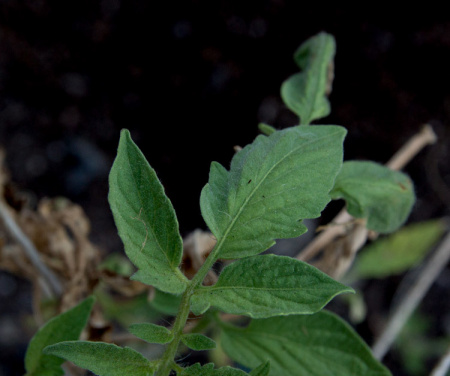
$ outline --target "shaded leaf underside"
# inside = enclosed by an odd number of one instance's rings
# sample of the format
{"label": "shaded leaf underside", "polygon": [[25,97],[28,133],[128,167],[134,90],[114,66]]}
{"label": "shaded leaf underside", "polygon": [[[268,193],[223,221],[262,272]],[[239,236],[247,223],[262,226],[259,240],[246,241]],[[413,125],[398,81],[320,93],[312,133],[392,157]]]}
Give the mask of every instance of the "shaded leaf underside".
{"label": "shaded leaf underside", "polygon": [[368,161],[346,161],[343,165],[342,169],[338,176],[334,187],[330,194],[333,199],[343,198],[347,204],[347,209],[350,214],[358,218],[367,218],[367,228],[382,233],[387,233],[392,232],[402,225],[407,218],[412,208],[415,201],[415,196],[412,182],[408,176],[398,171],[394,171],[382,165]]}
{"label": "shaded leaf underside", "polygon": [[327,96],[331,90],[331,83],[333,75],[333,60],[335,52],[335,43],[334,39],[331,35],[324,33],[320,33],[302,44],[294,55],[294,59],[302,72],[293,75],[283,82],[281,89],[281,95],[284,102],[288,108],[299,116],[301,120],[301,124],[308,124],[315,120],[329,115],[330,111],[330,105]]}

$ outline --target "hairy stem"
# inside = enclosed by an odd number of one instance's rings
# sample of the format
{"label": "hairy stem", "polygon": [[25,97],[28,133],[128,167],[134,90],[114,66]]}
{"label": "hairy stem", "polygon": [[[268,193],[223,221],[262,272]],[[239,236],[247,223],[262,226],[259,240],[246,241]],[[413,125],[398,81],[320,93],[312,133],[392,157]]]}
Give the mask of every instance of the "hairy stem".
{"label": "hairy stem", "polygon": [[190,312],[190,298],[195,291],[202,282],[217,259],[223,241],[217,243],[215,247],[188,285],[182,297],[178,313],[173,326],[172,331],[174,338],[172,341],[167,347],[161,359],[156,375],[159,376],[169,376],[171,370],[174,369],[174,361],[183,332],[185,326]]}
{"label": "hairy stem", "polygon": [[178,314],[175,321],[173,326],[172,331],[174,335],[174,339],[170,342],[165,351],[161,359],[159,367],[157,371],[157,376],[169,376],[171,369],[172,371],[174,359],[176,355],[183,329],[186,323],[189,314],[190,308],[189,301],[193,291],[191,283],[187,288],[183,294]]}

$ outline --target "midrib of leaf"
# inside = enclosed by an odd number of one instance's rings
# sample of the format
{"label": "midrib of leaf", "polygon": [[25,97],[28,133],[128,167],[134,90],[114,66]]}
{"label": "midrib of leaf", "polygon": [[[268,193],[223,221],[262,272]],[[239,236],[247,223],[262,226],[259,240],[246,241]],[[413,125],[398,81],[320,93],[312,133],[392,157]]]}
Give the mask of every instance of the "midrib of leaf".
{"label": "midrib of leaf", "polygon": [[[300,145],[293,149],[288,153],[286,154],[270,168],[260,181],[253,189],[243,203],[234,217],[229,224],[221,239],[219,239],[216,248],[212,253],[214,258],[216,260],[227,237],[230,232],[233,228],[240,216],[244,209],[255,193],[259,188],[263,182],[265,182],[267,178],[275,168],[287,158],[300,149],[306,145]],[[319,137],[315,139],[308,143],[308,146],[312,145],[318,142],[323,139],[331,137],[331,132],[325,136]],[[300,138],[304,138],[301,135]],[[235,195],[238,193],[236,191]]]}

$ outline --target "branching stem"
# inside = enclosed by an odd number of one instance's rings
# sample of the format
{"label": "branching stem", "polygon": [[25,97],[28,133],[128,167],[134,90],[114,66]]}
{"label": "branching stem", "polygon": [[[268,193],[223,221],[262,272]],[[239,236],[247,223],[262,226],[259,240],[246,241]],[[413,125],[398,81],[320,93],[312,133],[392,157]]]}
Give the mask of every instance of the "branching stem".
{"label": "branching stem", "polygon": [[185,326],[190,312],[190,299],[192,295],[204,279],[215,262],[222,246],[224,237],[217,244],[193,278],[188,284],[188,285],[182,296],[178,314],[173,325],[172,330],[174,337],[172,341],[167,347],[161,359],[159,367],[155,376],[169,376],[171,370],[173,369],[174,361],[183,332]]}

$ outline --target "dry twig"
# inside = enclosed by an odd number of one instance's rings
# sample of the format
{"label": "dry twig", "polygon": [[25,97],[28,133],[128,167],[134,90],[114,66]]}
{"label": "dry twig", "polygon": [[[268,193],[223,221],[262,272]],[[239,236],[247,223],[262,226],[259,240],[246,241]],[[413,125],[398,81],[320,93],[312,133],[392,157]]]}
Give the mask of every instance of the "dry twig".
{"label": "dry twig", "polygon": [[447,351],[441,359],[440,359],[438,363],[432,371],[433,372],[429,375],[432,376],[444,376],[448,375],[448,371],[450,370],[450,346]]}
{"label": "dry twig", "polygon": [[[188,277],[192,277],[202,265],[206,257],[211,251],[216,244],[216,240],[211,233],[197,229],[186,237],[183,242],[184,254],[184,258],[183,262],[184,266],[184,272]],[[217,280],[217,276],[213,270],[209,270],[205,283],[209,285],[214,284]]]}
{"label": "dry twig", "polygon": [[20,244],[30,261],[39,272],[52,293],[59,297],[62,294],[63,290],[60,282],[54,274],[45,264],[41,259],[39,255],[39,252],[34,245],[17,224],[10,214],[6,206],[0,200],[0,217],[6,229],[13,239],[19,244]]}
{"label": "dry twig", "polygon": [[[357,227],[351,226],[349,231],[349,225],[355,220],[344,208],[332,221],[330,225],[311,242],[298,254],[297,259],[304,261],[309,261],[334,241],[337,236],[351,236],[352,231],[356,231]],[[387,162],[386,166],[394,170],[398,170],[402,168],[427,145],[436,142],[437,138],[430,125],[426,124],[419,133],[415,135]],[[350,266],[354,256],[358,250],[353,246],[351,252],[347,252],[351,259],[346,263],[348,267]],[[341,268],[339,272],[341,276],[347,269]],[[365,243],[359,241],[359,248]]]}
{"label": "dry twig", "polygon": [[449,232],[423,268],[416,281],[408,291],[403,299],[397,306],[397,308],[391,316],[383,331],[373,346],[373,354],[378,359],[382,359],[391,346],[396,337],[414,310],[418,305],[428,290],[439,275],[441,271],[445,268],[450,258],[450,234]]}

